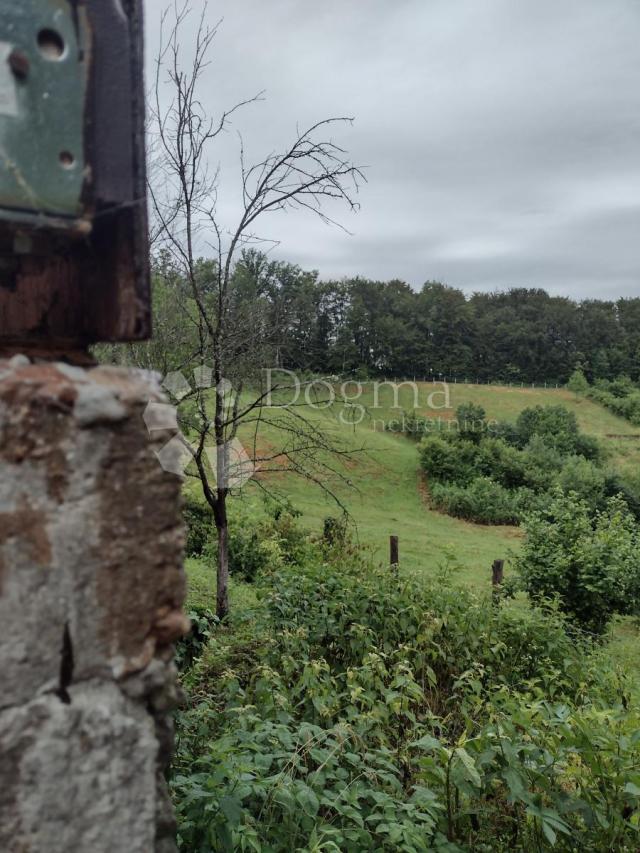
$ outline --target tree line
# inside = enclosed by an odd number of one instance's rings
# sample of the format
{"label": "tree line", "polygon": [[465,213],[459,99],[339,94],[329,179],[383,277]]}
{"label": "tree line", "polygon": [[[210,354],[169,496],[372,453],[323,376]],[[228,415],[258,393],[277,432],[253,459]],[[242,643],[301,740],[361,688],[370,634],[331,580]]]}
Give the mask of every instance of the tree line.
{"label": "tree line", "polygon": [[[261,367],[276,366],[310,373],[365,377],[446,378],[474,381],[566,383],[576,366],[592,381],[626,375],[636,381],[640,379],[640,298],[575,301],[567,297],[553,296],[541,289],[513,288],[506,291],[466,294],[461,290],[436,281],[428,281],[417,291],[401,280],[377,281],[359,277],[330,282],[321,280],[319,274],[285,261],[272,260],[263,251],[248,249],[239,257],[230,282],[231,299],[238,326],[244,331],[242,348],[261,355]],[[160,255],[154,264],[159,310],[163,304],[165,315],[155,318],[162,328],[180,321],[174,307],[189,298],[187,284],[166,256]],[[203,281],[213,274],[214,262],[201,260],[198,269]],[[174,329],[176,340],[182,336]]]}

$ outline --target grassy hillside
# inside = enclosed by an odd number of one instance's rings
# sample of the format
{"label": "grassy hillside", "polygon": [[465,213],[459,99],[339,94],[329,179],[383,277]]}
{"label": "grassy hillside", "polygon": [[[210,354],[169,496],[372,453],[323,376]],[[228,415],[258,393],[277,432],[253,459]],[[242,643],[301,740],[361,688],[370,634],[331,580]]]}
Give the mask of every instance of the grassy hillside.
{"label": "grassy hillside", "polygon": [[[460,581],[477,585],[488,584],[492,560],[506,558],[518,548],[521,532],[516,528],[475,525],[431,511],[427,505],[426,487],[419,475],[416,444],[405,437],[382,431],[382,423],[401,416],[401,409],[412,410],[415,402],[413,390],[407,386],[400,387],[396,409],[393,391],[388,387],[381,388],[376,399],[371,385],[367,385],[358,403],[366,407],[366,414],[356,412],[356,421],[363,415],[362,422],[355,426],[338,420],[341,408],[338,404],[331,410],[311,413],[328,429],[363,452],[341,469],[353,483],[354,489],[347,488],[336,479],[330,484],[348,508],[357,526],[360,541],[372,548],[379,559],[387,560],[389,535],[399,535],[402,566],[407,570],[434,573],[447,551],[451,551],[462,566]],[[514,421],[523,408],[536,405],[562,404],[575,413],[583,430],[601,439],[611,452],[611,462],[621,469],[637,466],[640,461],[640,440],[612,436],[632,436],[637,433],[631,425],[589,400],[579,399],[565,390],[521,389],[496,386],[450,385],[450,398],[446,400],[440,386],[419,383],[417,409],[423,416],[452,420],[457,406],[466,401],[483,405],[490,419]],[[303,523],[315,530],[320,530],[325,516],[339,513],[335,504],[317,488],[291,475],[271,477],[269,485],[278,487],[303,514]],[[277,437],[266,428],[262,441],[277,443]]]}

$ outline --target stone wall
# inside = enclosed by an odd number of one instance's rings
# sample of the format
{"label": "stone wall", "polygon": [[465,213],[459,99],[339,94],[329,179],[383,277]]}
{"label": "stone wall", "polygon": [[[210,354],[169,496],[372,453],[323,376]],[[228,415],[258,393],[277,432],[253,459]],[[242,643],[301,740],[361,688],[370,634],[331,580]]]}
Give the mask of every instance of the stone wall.
{"label": "stone wall", "polygon": [[189,626],[182,612],[185,586],[182,565],[183,533],[179,510],[180,480],[162,470],[155,456],[156,439],[148,434],[142,415],[149,400],[161,400],[159,389],[142,377],[124,370],[102,367],[83,369],[55,363],[31,364],[23,355],[0,363],[0,848],[5,853],[143,853],[175,851],[173,819],[163,777],[171,751],[170,711],[179,699],[172,644]]}

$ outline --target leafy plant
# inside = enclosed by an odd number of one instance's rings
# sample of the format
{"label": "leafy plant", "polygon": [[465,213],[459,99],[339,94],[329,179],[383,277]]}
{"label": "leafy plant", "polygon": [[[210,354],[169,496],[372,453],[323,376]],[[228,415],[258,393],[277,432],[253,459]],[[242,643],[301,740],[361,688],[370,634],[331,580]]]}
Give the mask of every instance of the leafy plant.
{"label": "leafy plant", "polygon": [[478,477],[466,486],[451,484],[434,483],[431,488],[431,496],[435,506],[450,515],[479,523],[492,524],[518,524],[520,520],[520,508],[516,495],[488,477]]}
{"label": "leafy plant", "polygon": [[581,369],[577,368],[572,374],[568,380],[567,387],[578,397],[587,393],[589,389],[589,383],[584,373]]}
{"label": "leafy plant", "polygon": [[179,819],[180,848],[185,851],[390,851],[570,851],[631,850],[637,848],[640,793],[640,718],[628,705],[624,685],[557,610],[544,606],[522,612],[449,585],[444,571],[435,586],[370,565],[363,553],[341,561],[318,542],[301,566],[281,566],[257,578],[261,602],[249,621],[217,626],[210,645],[190,673],[191,704],[178,718],[178,749],[171,782]]}
{"label": "leafy plant", "polygon": [[640,536],[634,519],[623,500],[618,497],[608,499],[605,509],[594,516],[588,504],[574,492],[567,494],[557,491],[548,509],[534,514],[527,521],[525,542],[516,564],[525,588],[534,600],[557,598],[561,607],[583,628],[596,634],[603,632],[614,614],[635,612],[640,600],[640,566],[638,559]]}

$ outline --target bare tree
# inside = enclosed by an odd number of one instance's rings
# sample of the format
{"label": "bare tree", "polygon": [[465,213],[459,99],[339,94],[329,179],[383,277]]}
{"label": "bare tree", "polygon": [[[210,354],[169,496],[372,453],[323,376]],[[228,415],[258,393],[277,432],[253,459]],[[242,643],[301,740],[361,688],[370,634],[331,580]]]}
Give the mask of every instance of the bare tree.
{"label": "bare tree", "polygon": [[[188,1],[171,7],[162,18],[162,40],[156,64],[155,95],[151,133],[153,145],[150,191],[155,220],[151,234],[156,244],[163,247],[188,284],[188,297],[181,306],[197,340],[193,364],[211,366],[211,383],[200,383],[181,399],[181,417],[188,434],[192,464],[186,473],[197,476],[216,524],[218,544],[217,587],[217,614],[223,619],[228,613],[229,535],[228,496],[242,476],[247,460],[233,456],[240,429],[246,441],[247,430],[252,430],[250,462],[259,472],[253,483],[266,489],[273,473],[294,472],[338,498],[331,485],[338,478],[347,481],[337,459],[353,451],[342,446],[325,426],[302,406],[275,407],[256,374],[261,357],[268,357],[272,343],[269,330],[261,329],[259,312],[234,300],[233,275],[241,251],[261,240],[256,227],[270,213],[305,209],[329,224],[337,224],[330,212],[337,201],[356,211],[355,197],[363,175],[331,137],[332,130],[351,121],[348,117],[327,118],[298,133],[283,151],[271,153],[253,165],[247,165],[244,144],[239,141],[239,220],[230,227],[218,218],[219,167],[211,167],[213,147],[237,111],[262,99],[262,93],[239,102],[213,119],[202,94],[203,74],[208,66],[217,26],[208,26],[206,5],[200,18],[191,58],[185,68],[180,34],[191,10]],[[266,450],[259,442],[260,429],[267,426],[280,436],[278,447]],[[205,265],[200,258],[205,246],[214,259]],[[269,389],[283,395],[284,386]]]}

